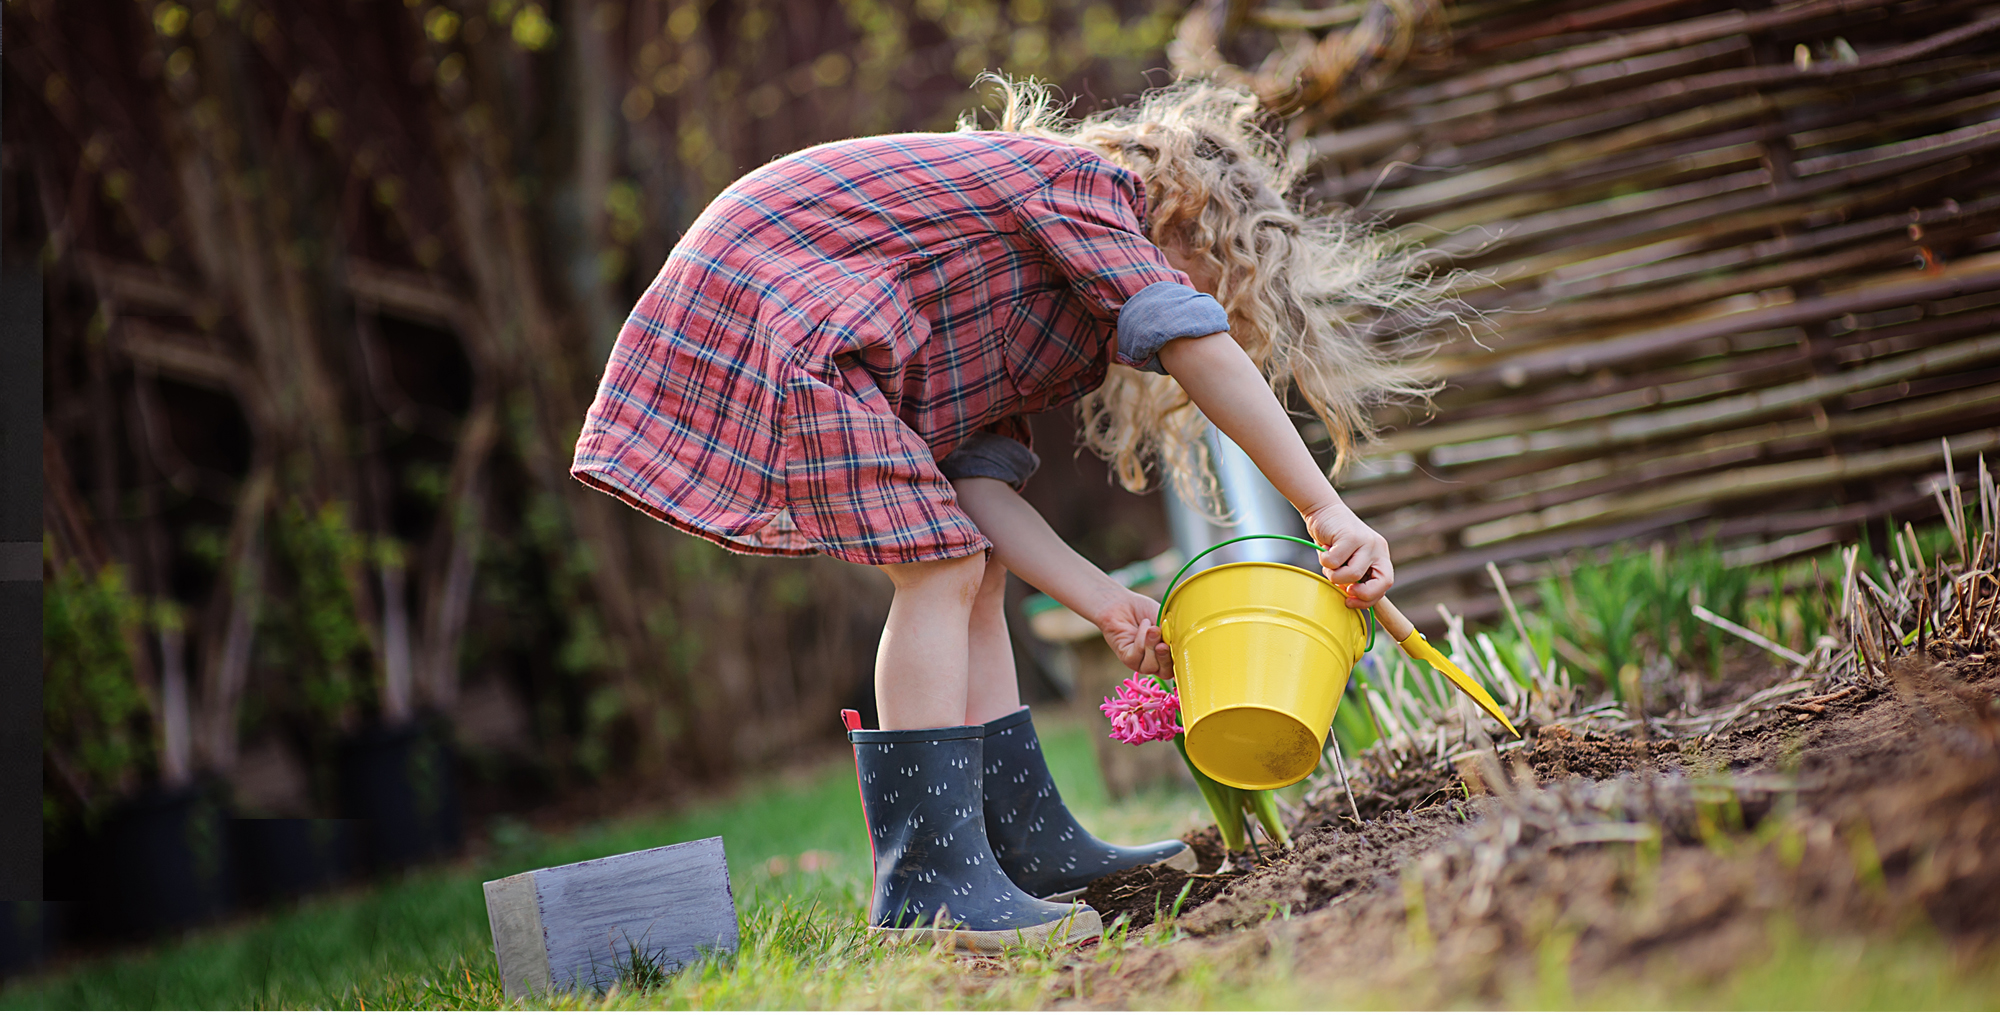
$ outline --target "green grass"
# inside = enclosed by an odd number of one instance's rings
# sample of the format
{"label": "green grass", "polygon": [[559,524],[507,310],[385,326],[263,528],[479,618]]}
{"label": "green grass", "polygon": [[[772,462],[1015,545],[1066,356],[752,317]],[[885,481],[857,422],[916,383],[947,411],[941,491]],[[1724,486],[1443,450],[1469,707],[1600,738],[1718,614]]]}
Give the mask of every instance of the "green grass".
{"label": "green grass", "polygon": [[[753,786],[732,803],[703,806],[672,817],[625,820],[585,829],[563,839],[547,839],[502,825],[495,851],[474,861],[422,870],[384,885],[306,901],[283,911],[192,934],[170,944],[78,964],[51,977],[18,983],[0,995],[0,1004],[10,1007],[130,1008],[351,1007],[363,1002],[374,1008],[380,992],[408,995],[429,980],[450,988],[471,980],[495,982],[480,882],[509,873],[723,834],[740,902],[751,908],[783,882],[808,897],[828,893],[845,905],[868,865],[859,840],[863,833],[851,772],[835,764],[804,780]],[[816,849],[832,857],[830,868],[816,875],[771,876],[763,867],[772,856],[795,856]]]}
{"label": "green grass", "polygon": [[[996,965],[940,962],[923,947],[874,942],[862,927],[869,863],[851,766],[838,759],[802,775],[753,783],[731,797],[671,814],[629,817],[550,837],[508,821],[491,826],[491,847],[480,856],[131,951],[80,961],[0,989],[0,1008],[164,1008],[503,1009],[479,882],[529,869],[715,835],[726,840],[742,930],[740,950],[668,975],[641,967],[608,994],[537,999],[537,1007],[633,1009],[1022,1009],[1070,1002],[1081,976],[1061,954],[1022,949]],[[1991,1008],[2000,998],[2000,969],[1967,959],[1923,928],[1888,929],[1868,936],[1810,936],[1780,919],[1744,949],[1740,964],[1711,980],[1662,964],[1572,986],[1564,949],[1509,982],[1499,1001],[1514,1007],[1703,1008]],[[1169,1009],[1279,1010],[1318,1007],[1451,1007],[1475,1002],[1444,995],[1429,957],[1392,968],[1353,971],[1348,983],[1302,978],[1283,944],[1254,959],[1240,950],[1180,950],[1175,973],[1114,1004]],[[1067,799],[1095,832],[1115,841],[1138,842],[1176,833],[1203,819],[1198,795],[1162,791],[1112,805],[1098,776],[1092,752],[1102,725],[1039,716],[1047,753]],[[1124,966],[1132,949],[1173,940],[1180,932],[1159,924],[1140,935],[1111,934],[1088,965],[1100,975]],[[825,863],[802,872],[797,861],[811,850]]]}
{"label": "green grass", "polygon": [[[1853,934],[1809,935],[1788,918],[1772,918],[1741,964],[1717,978],[1694,977],[1654,962],[1638,975],[1609,977],[1564,1007],[1616,1010],[1992,1010],[2000,1000],[2000,970],[1990,965],[1991,951],[1955,953],[1954,947],[1929,928],[1914,926],[1866,937]],[[1524,1006],[1549,993],[1546,989],[1519,997]]]}
{"label": "green grass", "polygon": [[[838,759],[804,776],[753,784],[731,798],[668,815],[626,818],[547,838],[516,822],[495,824],[490,852],[470,860],[416,871],[391,882],[323,897],[153,946],[71,963],[55,971],[9,983],[0,993],[0,1008],[220,1008],[493,1007],[502,1005],[480,885],[482,881],[527,870],[721,834],[725,840],[743,931],[741,954],[705,964],[644,995],[646,1006],[809,1007],[937,1003],[941,965],[912,950],[883,948],[861,935],[870,863],[851,764]],[[1201,810],[1197,796],[1158,792],[1111,806],[1094,762],[1093,726],[1042,717],[1047,756],[1068,801],[1096,832],[1116,842],[1167,837],[1193,824]],[[1026,1001],[1012,989],[957,1003],[1004,1007]],[[799,871],[799,858],[810,851],[823,863],[817,871]],[[622,989],[609,1003],[639,996]]]}

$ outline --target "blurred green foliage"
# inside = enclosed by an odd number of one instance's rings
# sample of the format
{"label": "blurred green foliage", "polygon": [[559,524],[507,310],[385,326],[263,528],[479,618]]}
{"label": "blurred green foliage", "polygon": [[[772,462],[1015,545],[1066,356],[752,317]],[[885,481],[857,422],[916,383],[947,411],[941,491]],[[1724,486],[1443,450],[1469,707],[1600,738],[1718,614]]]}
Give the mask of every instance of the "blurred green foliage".
{"label": "blurred green foliage", "polygon": [[295,497],[275,512],[272,531],[277,560],[289,580],[289,593],[268,598],[259,618],[265,628],[257,639],[265,664],[293,675],[306,711],[328,730],[345,728],[355,720],[361,707],[373,699],[373,663],[369,653],[369,639],[357,611],[355,582],[364,580],[362,568],[370,562],[369,541],[350,524],[345,506],[333,501],[312,509]]}
{"label": "blurred green foliage", "polygon": [[[473,780],[519,806],[600,779],[734,771],[795,752],[797,743],[750,744],[714,732],[748,709],[782,726],[785,710],[826,714],[864,689],[885,591],[796,561],[745,561],[629,512],[615,517],[561,468],[622,319],[688,224],[730,179],[785,152],[868,133],[947,129],[995,100],[978,78],[993,69],[1055,82],[1086,114],[1118,104],[1153,82],[1185,4],[1163,0],[841,0],[836,4],[409,0],[356,16],[341,5],[151,0],[137,8],[98,0],[7,10],[38,43],[16,48],[46,114],[104,129],[42,132],[21,180],[89,182],[61,222],[21,221],[59,279],[89,255],[166,271],[202,308],[193,323],[241,363],[269,400],[160,391],[177,454],[154,462],[120,367],[105,381],[120,418],[85,428],[78,413],[51,415],[58,448],[120,464],[77,475],[92,505],[117,505],[115,549],[171,548],[125,560],[127,586],[180,601],[189,618],[181,651],[209,677],[227,659],[231,680],[196,679],[188,695],[195,767],[272,754],[298,758],[322,797],[331,743],[374,719],[391,631],[410,635],[414,708],[493,719],[461,744]],[[77,286],[73,319],[51,313],[52,363],[123,362],[110,339],[118,316]],[[196,200],[149,174],[152,126],[197,139],[188,156],[214,161],[222,205]],[[1149,531],[1112,512],[1079,512],[1079,546],[1113,564],[1142,554]],[[272,266],[276,283],[175,272],[206,257],[183,241],[212,235],[226,261]],[[362,298],[352,280],[380,271],[423,284],[421,300]],[[67,368],[51,373],[51,405],[106,405]],[[223,205],[257,217],[258,229],[200,229]],[[246,652],[231,587],[255,602]],[[438,298],[478,314],[438,313]]]}
{"label": "blurred green foliage", "polygon": [[128,588],[122,570],[113,564],[91,575],[78,566],[60,567],[43,586],[43,693],[45,752],[59,768],[58,779],[71,783],[69,796],[44,794],[45,818],[55,826],[102,803],[99,794],[126,788],[153,756],[148,720],[152,705],[138,682],[132,646],[148,616],[145,603]]}

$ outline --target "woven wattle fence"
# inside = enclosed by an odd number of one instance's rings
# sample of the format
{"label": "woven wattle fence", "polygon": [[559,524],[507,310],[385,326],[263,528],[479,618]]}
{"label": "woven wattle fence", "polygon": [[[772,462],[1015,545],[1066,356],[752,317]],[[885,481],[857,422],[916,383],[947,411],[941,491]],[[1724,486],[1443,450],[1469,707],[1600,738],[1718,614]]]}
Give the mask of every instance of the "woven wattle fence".
{"label": "woven wattle fence", "polygon": [[2000,445],[2000,8],[1951,0],[1824,0],[1738,7],[1682,0],[1633,0],[1604,4],[1504,0],[1439,6],[1427,0],[1374,1],[1304,11],[1210,1],[1187,14],[1171,53],[1178,67],[1256,88],[1312,167],[1308,197],[1354,208],[1481,276],[1467,294],[1486,326],[1447,341],[1428,366],[1447,386],[1430,417],[1392,417],[1385,441],[1342,485],[1348,500],[1392,541],[1402,589],[1449,599],[1479,599],[1486,561],[1533,562],[1568,549],[1689,535],[1719,539],[1736,562],[1772,561],[1835,544],[1872,520],[1934,516],[1933,486],[1945,469],[1943,438],[1961,471]]}

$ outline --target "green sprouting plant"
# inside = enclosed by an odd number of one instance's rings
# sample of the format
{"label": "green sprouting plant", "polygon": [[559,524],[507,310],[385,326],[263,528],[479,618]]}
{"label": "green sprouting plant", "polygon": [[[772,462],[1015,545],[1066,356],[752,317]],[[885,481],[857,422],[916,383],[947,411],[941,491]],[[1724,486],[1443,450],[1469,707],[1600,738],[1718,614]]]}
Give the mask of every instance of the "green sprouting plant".
{"label": "green sprouting plant", "polygon": [[1269,840],[1287,847],[1291,840],[1283,818],[1277,809],[1275,790],[1246,790],[1221,783],[1200,770],[1187,754],[1184,733],[1173,738],[1204,800],[1208,805],[1226,849],[1234,853],[1254,848],[1248,817],[1255,817],[1265,830]]}
{"label": "green sprouting plant", "polygon": [[[145,620],[145,604],[126,587],[122,571],[114,564],[92,575],[75,566],[60,567],[44,588],[43,629],[45,747],[88,807],[94,794],[125,785],[151,756],[151,742],[142,722],[150,713],[150,704],[138,682],[131,647],[133,635]],[[51,800],[44,802],[49,818],[58,818],[66,809]]]}
{"label": "green sprouting plant", "polygon": [[1636,637],[1660,589],[1649,555],[1615,552],[1604,562],[1572,568],[1568,575],[1547,579],[1543,586],[1545,601],[1561,603],[1569,613],[1574,637],[1596,665],[1600,676],[1618,692],[1618,675],[1642,656]]}
{"label": "green sprouting plant", "polygon": [[1725,646],[1731,643],[1728,635],[1696,617],[1691,608],[1695,603],[1730,619],[1740,617],[1755,571],[1746,567],[1730,567],[1712,540],[1680,547],[1673,554],[1655,553],[1658,586],[1656,632],[1673,639],[1661,648],[1685,665],[1698,662],[1712,675],[1720,675]]}
{"label": "green sprouting plant", "polygon": [[[1753,585],[1743,601],[1741,623],[1783,645],[1802,653],[1811,649],[1821,637],[1831,632],[1831,614],[1838,604],[1830,600],[1838,595],[1838,562],[1811,560],[1768,571],[1768,584]],[[1814,574],[1814,563],[1819,565],[1819,575]],[[1821,589],[1822,580],[1828,587]]]}
{"label": "green sprouting plant", "polygon": [[[1813,561],[1768,568],[1732,566],[1712,540],[1689,541],[1670,549],[1662,542],[1643,548],[1624,543],[1597,556],[1577,555],[1561,562],[1539,582],[1540,602],[1523,617],[1540,659],[1549,660],[1557,648],[1588,675],[1599,678],[1622,701],[1630,696],[1643,660],[1665,656],[1681,668],[1720,675],[1725,652],[1739,641],[1693,613],[1696,604],[1804,652],[1827,629],[1829,608],[1812,572]],[[1492,635],[1497,645],[1518,643],[1518,636],[1505,627]],[[1830,556],[1819,562],[1822,574],[1840,575],[1838,559]],[[1500,658],[1518,658],[1518,646]]]}

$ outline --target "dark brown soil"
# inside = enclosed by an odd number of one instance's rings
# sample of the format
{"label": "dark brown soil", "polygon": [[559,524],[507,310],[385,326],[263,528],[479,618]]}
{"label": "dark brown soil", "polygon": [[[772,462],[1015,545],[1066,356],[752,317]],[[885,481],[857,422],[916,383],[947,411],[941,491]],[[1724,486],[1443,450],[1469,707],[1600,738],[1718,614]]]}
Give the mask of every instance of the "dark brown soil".
{"label": "dark brown soil", "polygon": [[[1420,809],[1454,797],[1464,798],[1457,776],[1442,770],[1416,767],[1364,780],[1357,779],[1356,803],[1364,820],[1372,820],[1396,812]],[[1343,795],[1336,800],[1330,797],[1317,809],[1310,810],[1301,823],[1304,827],[1353,818]]]}
{"label": "dark brown soil", "polygon": [[1231,883],[1209,904],[1186,912],[1179,925],[1191,934],[1206,935],[1317,910],[1344,896],[1391,883],[1399,870],[1460,830],[1473,812],[1461,804],[1438,804],[1412,811],[1388,814],[1359,830],[1326,824],[1297,835],[1292,849]]}
{"label": "dark brown soil", "polygon": [[[1580,988],[1619,971],[1666,968],[1685,978],[1722,975],[1758,953],[1774,917],[1823,934],[1927,924],[1963,949],[2000,948],[2000,660],[1970,655],[1944,661],[1916,655],[1895,661],[1879,686],[1776,711],[1742,728],[1706,738],[1643,742],[1548,725],[1498,758],[1507,774],[1489,795],[1471,795],[1455,774],[1424,768],[1383,784],[1356,784],[1364,822],[1357,828],[1343,796],[1308,807],[1290,849],[1236,875],[1193,876],[1157,867],[1097,883],[1086,898],[1108,916],[1127,914],[1140,927],[1157,919],[1188,888],[1174,921],[1181,939],[1160,948],[1124,948],[1115,959],[1082,954],[1075,995],[1052,1003],[1106,1008],[1141,1002],[1192,965],[1248,969],[1281,955],[1295,977],[1389,986],[1417,1006],[1500,1002],[1520,978],[1557,963]],[[1222,859],[1211,828],[1197,846],[1211,868]]]}
{"label": "dark brown soil", "polygon": [[1182,838],[1197,854],[1198,869],[1203,872],[1216,872],[1228,858],[1221,835],[1213,825],[1195,830]]}
{"label": "dark brown soil", "polygon": [[1199,909],[1222,891],[1241,874],[1187,873],[1162,864],[1132,870],[1096,880],[1086,891],[1083,900],[1099,912],[1106,922],[1123,915],[1134,930],[1150,926],[1159,920]]}
{"label": "dark brown soil", "polygon": [[[1649,767],[1669,768],[1678,767],[1681,741],[1641,741],[1611,737],[1591,730],[1579,735],[1559,724],[1538,730],[1527,748],[1527,756],[1537,778],[1544,780],[1577,777],[1602,779]],[[1520,752],[1519,748],[1501,755],[1504,762]]]}
{"label": "dark brown soil", "polygon": [[1259,865],[1283,855],[1268,844],[1233,856],[1228,853],[1217,829],[1212,824],[1180,836],[1196,853],[1197,871],[1191,874],[1161,864],[1122,872],[1092,882],[1082,899],[1098,911],[1107,923],[1122,916],[1133,931],[1147,927],[1159,919],[1193,911],[1219,895],[1224,889]]}

